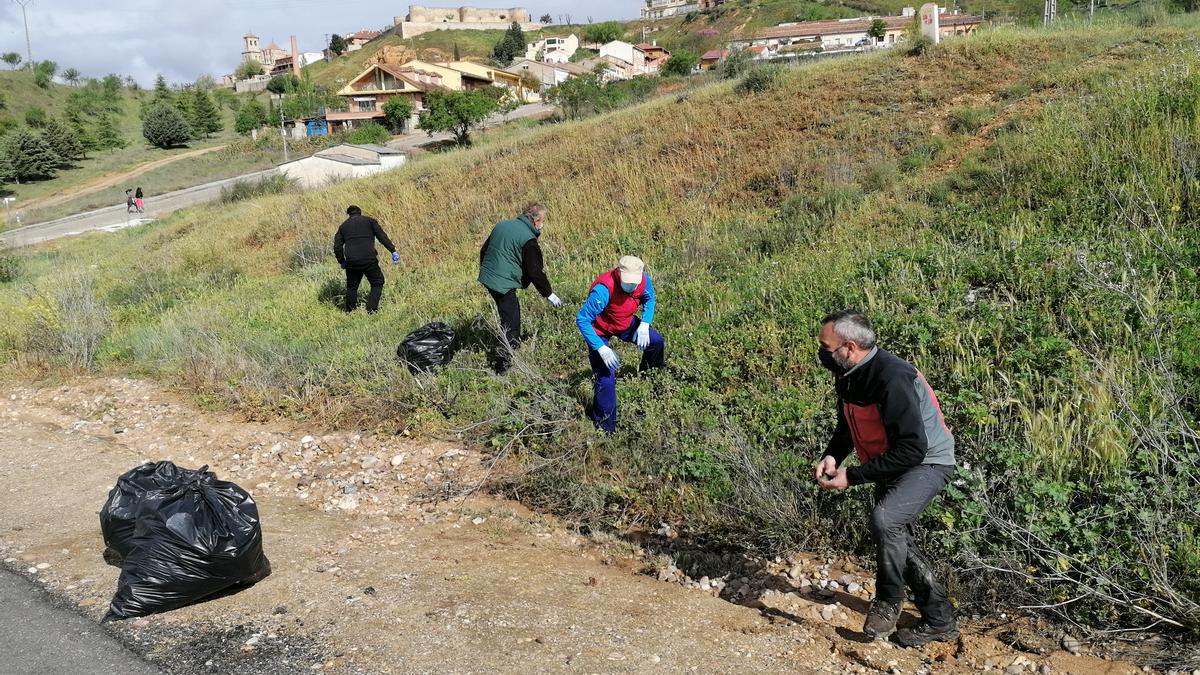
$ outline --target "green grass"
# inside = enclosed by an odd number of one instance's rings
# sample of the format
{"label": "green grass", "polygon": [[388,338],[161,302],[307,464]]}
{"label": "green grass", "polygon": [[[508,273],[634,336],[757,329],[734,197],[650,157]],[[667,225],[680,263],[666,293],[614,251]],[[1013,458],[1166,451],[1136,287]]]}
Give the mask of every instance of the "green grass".
{"label": "green grass", "polygon": [[[515,127],[463,151],[428,156],[399,171],[318,191],[187,210],[150,227],[48,245],[21,258],[16,280],[0,286],[0,348],[15,365],[56,370],[80,366],[156,378],[255,416],[296,418],[426,436],[465,432],[501,456],[505,487],[531,505],[612,527],[679,520],[699,539],[779,553],[795,547],[865,553],[863,491],[827,496],[805,479],[834,425],[831,383],[814,359],[816,322],[828,311],[856,305],[874,316],[883,344],[919,365],[935,387],[957,439],[961,470],[924,522],[959,602],[968,607],[1060,602],[1083,595],[1062,610],[1098,626],[1147,625],[1145,609],[1197,630],[1195,529],[1200,459],[1192,431],[1200,421],[1199,280],[1200,60],[1194,50],[1198,21],[1190,16],[1139,29],[1112,19],[1043,31],[1008,27],[945,43],[918,58],[883,52],[789,69],[774,89],[740,96],[732,80],[577,122]],[[492,302],[475,282],[479,246],[492,224],[532,199],[552,209],[543,242],[556,293],[577,307],[595,276],[631,252],[645,258],[660,294],[656,325],[669,342],[668,370],[636,378],[636,352],[621,346],[621,433],[602,438],[582,418],[591,387],[584,347],[569,311],[555,311],[528,292],[523,297],[529,343],[513,373],[501,378],[486,372]],[[346,315],[320,301],[339,277],[327,243],[349,202],[380,219],[406,258],[389,277],[380,316]],[[465,335],[453,368],[417,381],[394,358],[395,345],[411,330],[434,319],[448,322]],[[67,271],[83,271],[89,283],[66,280]]]}

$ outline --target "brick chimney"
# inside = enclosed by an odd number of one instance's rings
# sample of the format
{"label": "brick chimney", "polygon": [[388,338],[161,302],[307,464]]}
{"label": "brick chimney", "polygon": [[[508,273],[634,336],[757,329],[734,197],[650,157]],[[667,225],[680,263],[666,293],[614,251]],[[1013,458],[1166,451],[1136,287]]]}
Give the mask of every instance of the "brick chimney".
{"label": "brick chimney", "polygon": [[298,50],[298,45],[297,36],[291,35],[292,68],[295,76],[299,77],[301,73],[301,59]]}

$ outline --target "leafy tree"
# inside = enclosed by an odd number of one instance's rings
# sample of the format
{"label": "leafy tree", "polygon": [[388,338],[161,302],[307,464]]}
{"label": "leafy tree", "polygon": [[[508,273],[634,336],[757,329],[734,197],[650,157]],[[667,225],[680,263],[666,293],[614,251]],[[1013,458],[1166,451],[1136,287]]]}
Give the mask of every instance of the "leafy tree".
{"label": "leafy tree", "polygon": [[13,52],[8,52],[0,56],[0,60],[9,65],[11,69],[16,69],[21,63],[23,59],[19,53]]}
{"label": "leafy tree", "polygon": [[100,80],[100,85],[105,101],[119,105],[122,97],[122,81],[119,75],[113,74],[109,74]]}
{"label": "leafy tree", "polygon": [[28,109],[25,114],[25,122],[31,127],[37,129],[42,129],[47,125],[48,119],[46,111],[39,107],[35,106]]}
{"label": "leafy tree", "polygon": [[317,86],[309,77],[299,80],[295,90],[283,99],[283,113],[289,119],[305,119],[319,116],[329,109],[334,109],[342,103],[342,99],[324,87]]}
{"label": "leafy tree", "polygon": [[240,102],[233,90],[226,88],[217,88],[212,90],[211,95],[216,105],[236,112],[240,106]]}
{"label": "leafy tree", "polygon": [[73,86],[78,85],[82,78],[82,74],[76,68],[69,68],[62,73],[63,80]]}
{"label": "leafy tree", "polygon": [[214,77],[209,74],[203,74],[197,78],[193,84],[194,88],[207,91],[216,88],[216,82]]}
{"label": "leafy tree", "polygon": [[85,149],[76,131],[67,125],[51,117],[46,123],[42,134],[45,141],[59,157],[62,166],[85,158]]}
{"label": "leafy tree", "polygon": [[691,74],[695,69],[699,62],[699,57],[695,53],[684,51],[678,51],[671,56],[663,66],[661,73],[667,76],[686,76]]}
{"label": "leafy tree", "polygon": [[588,26],[585,32],[585,38],[588,42],[603,44],[618,40],[624,36],[625,32],[624,26],[620,23],[615,21],[609,21]]}
{"label": "leafy tree", "polygon": [[511,65],[514,59],[526,53],[527,44],[523,31],[519,22],[513,22],[502,38],[495,46],[493,50],[493,59],[504,68]]}
{"label": "leafy tree", "polygon": [[601,73],[597,71],[569,79],[546,92],[546,99],[561,108],[564,114],[570,119],[577,119],[596,110],[601,107],[601,100],[604,94]]}
{"label": "leafy tree", "polygon": [[111,150],[124,148],[128,145],[128,141],[122,136],[113,117],[108,114],[103,114],[98,118],[95,128],[95,139],[97,148],[103,150]]}
{"label": "leafy tree", "polygon": [[40,88],[48,88],[53,79],[58,67],[56,62],[48,60],[35,63],[33,68],[35,84]]}
{"label": "leafy tree", "polygon": [[877,43],[881,42],[885,39],[887,32],[887,23],[881,19],[874,19],[867,31],[867,36],[871,38]]}
{"label": "leafy tree", "polygon": [[391,134],[384,126],[374,122],[368,122],[357,127],[349,134],[348,138],[349,142],[357,144],[382,144],[391,139]]}
{"label": "leafy tree", "polygon": [[268,83],[266,89],[272,93],[281,95],[293,93],[299,88],[301,83],[299,78],[294,74],[289,72],[275,76]]}
{"label": "leafy tree", "polygon": [[48,143],[37,133],[28,129],[18,129],[4,137],[3,152],[7,174],[19,181],[55,178],[61,160]]}
{"label": "leafy tree", "polygon": [[150,109],[143,123],[143,135],[152,145],[164,149],[184,144],[191,138],[191,130],[184,116],[176,107],[166,104],[159,104]]}
{"label": "leafy tree", "polygon": [[194,89],[191,96],[188,121],[195,135],[204,138],[208,138],[214,133],[218,133],[224,129],[224,125],[219,110],[206,90],[200,89]]}
{"label": "leafy tree", "polygon": [[418,127],[431,135],[438,132],[452,132],[460,145],[470,145],[470,133],[485,122],[488,117],[498,109],[497,100],[486,92],[479,90],[457,92],[433,91],[426,97],[425,104],[428,109],[422,112]]}
{"label": "leafy tree", "polygon": [[236,79],[241,80],[249,79],[261,75],[265,72],[263,66],[260,62],[253,60],[246,60],[241,63],[235,71],[234,75]]}
{"label": "leafy tree", "polygon": [[341,56],[346,50],[348,45],[343,37],[338,34],[333,34],[330,40],[329,50],[337,56]]}
{"label": "leafy tree", "polygon": [[239,134],[248,135],[254,130],[264,127],[269,123],[268,112],[256,99],[252,99],[239,109],[235,117],[235,129]]}
{"label": "leafy tree", "polygon": [[384,104],[382,108],[388,128],[394,133],[402,133],[406,124],[411,118],[415,110],[414,106],[408,98],[401,96],[393,96]]}
{"label": "leafy tree", "polygon": [[540,21],[543,24],[550,25],[553,21],[553,17],[549,14],[545,14],[541,16]]}

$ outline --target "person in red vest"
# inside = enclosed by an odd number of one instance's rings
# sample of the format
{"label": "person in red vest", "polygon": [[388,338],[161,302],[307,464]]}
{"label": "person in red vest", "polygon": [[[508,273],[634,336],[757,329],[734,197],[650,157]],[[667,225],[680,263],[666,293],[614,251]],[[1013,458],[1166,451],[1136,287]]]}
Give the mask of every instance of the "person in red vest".
{"label": "person in red vest", "polygon": [[[594,375],[594,401],[590,416],[598,428],[609,433],[615,432],[617,424],[616,375],[619,364],[618,356],[608,344],[611,338],[635,344],[643,353],[639,371],[665,367],[665,342],[663,337],[651,327],[655,312],[655,289],[642,260],[631,255],[620,259],[619,266],[601,275],[593,284],[589,296],[577,316],[576,323],[589,348],[589,358]],[[639,306],[643,310],[640,319],[636,316]]]}

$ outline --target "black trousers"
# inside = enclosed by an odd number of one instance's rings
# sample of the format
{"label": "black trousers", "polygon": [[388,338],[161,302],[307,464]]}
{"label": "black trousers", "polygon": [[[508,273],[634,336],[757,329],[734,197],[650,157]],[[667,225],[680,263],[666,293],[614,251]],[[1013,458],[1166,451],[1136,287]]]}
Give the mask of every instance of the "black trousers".
{"label": "black trousers", "polygon": [[905,585],[912,590],[915,603],[926,621],[936,627],[944,627],[954,620],[953,609],[944,586],[936,579],[929,561],[919,549],[914,536],[914,525],[920,515],[949,481],[955,470],[954,466],[918,465],[892,480],[876,484],[874,492],[875,505],[870,518],[871,535],[875,542],[877,563],[876,598],[901,605],[905,597]]}
{"label": "black trousers", "polygon": [[[515,289],[502,294],[488,288],[489,293],[496,304],[500,320],[501,328],[508,347],[515,351],[520,345],[521,339],[521,308]],[[502,344],[499,352],[502,357],[506,357],[504,346]],[[506,362],[508,358],[501,358],[501,361]]]}
{"label": "black trousers", "polygon": [[372,314],[377,312],[385,283],[385,279],[377,260],[364,263],[346,263],[346,312],[354,312],[358,305],[358,292],[362,279],[366,277],[370,285],[370,290],[366,305],[367,312]]}

